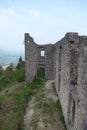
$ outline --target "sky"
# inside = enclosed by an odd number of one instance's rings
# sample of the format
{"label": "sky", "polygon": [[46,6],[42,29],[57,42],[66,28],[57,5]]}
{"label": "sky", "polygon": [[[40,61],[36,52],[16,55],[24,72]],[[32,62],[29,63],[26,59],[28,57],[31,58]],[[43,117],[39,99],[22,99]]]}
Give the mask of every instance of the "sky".
{"label": "sky", "polygon": [[28,33],[33,37],[35,42],[39,44],[47,44],[52,43],[52,44],[58,41],[62,38],[64,37],[67,32],[78,32],[80,36],[81,35],[87,35],[87,0],[0,0],[0,50],[4,50],[14,52],[20,52],[24,53],[24,33]]}

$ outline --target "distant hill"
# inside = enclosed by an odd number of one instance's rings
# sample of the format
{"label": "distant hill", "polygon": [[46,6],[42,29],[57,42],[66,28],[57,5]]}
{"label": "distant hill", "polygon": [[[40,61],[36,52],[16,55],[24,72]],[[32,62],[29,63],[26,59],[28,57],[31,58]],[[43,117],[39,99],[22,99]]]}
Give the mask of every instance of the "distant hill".
{"label": "distant hill", "polygon": [[1,50],[0,51],[0,65],[5,66],[3,67],[10,65],[8,64],[13,63],[15,66],[17,64],[20,56],[22,56],[24,60],[24,55],[21,53],[9,52]]}

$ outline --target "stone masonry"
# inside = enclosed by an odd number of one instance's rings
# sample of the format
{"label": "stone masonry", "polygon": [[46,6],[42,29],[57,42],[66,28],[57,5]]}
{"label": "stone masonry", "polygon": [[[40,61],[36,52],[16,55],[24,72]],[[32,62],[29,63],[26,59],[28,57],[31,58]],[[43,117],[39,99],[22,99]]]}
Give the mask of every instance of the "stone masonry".
{"label": "stone masonry", "polygon": [[[85,36],[79,36],[78,33],[74,33],[70,32],[71,33],[67,33],[64,38],[54,44],[39,45],[35,43],[32,37],[27,33],[25,35],[25,68],[26,74],[25,72],[26,78],[26,82],[28,82],[32,80],[37,77],[37,72],[39,68],[44,68],[45,70],[45,77],[47,80],[52,79],[54,79],[57,92],[60,99],[61,104],[67,128],[67,130],[87,130],[87,37]],[[44,55],[41,54],[43,51]]]}

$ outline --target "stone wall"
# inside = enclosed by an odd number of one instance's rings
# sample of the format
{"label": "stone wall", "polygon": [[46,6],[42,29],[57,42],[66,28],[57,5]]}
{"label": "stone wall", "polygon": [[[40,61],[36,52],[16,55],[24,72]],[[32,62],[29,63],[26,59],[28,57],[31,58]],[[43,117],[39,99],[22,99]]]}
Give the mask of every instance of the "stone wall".
{"label": "stone wall", "polygon": [[26,71],[25,75],[26,79],[25,77],[26,81],[27,82],[28,82],[34,79],[36,75],[36,70],[37,72],[36,67],[38,58],[37,51],[37,45],[34,41],[32,37],[29,36],[29,34],[25,34],[25,73]]}
{"label": "stone wall", "polygon": [[[26,82],[28,82],[32,80],[36,77],[37,77],[37,70],[40,68],[44,68],[45,70],[45,78],[48,79],[54,79],[54,57],[53,59],[54,55],[54,45],[51,44],[47,45],[37,45],[34,41],[32,37],[28,35],[30,34],[26,33],[25,36],[25,41],[24,39],[25,45],[25,70]],[[44,51],[45,52],[44,56],[41,56],[41,51]]]}
{"label": "stone wall", "polygon": [[56,89],[60,99],[64,116],[66,123],[67,129],[70,130],[86,130],[87,128],[87,37],[83,36],[78,36],[78,34],[76,33],[67,33],[63,39],[55,44],[55,72],[56,74],[55,79]]}
{"label": "stone wall", "polygon": [[81,129],[82,130],[86,130],[87,128],[87,37],[86,37],[82,36],[84,37],[79,37],[80,44],[79,53],[78,68],[78,80],[77,93],[78,91],[77,100],[77,111],[76,126],[74,127],[78,128],[77,130]]}
{"label": "stone wall", "polygon": [[46,76],[46,79],[54,79],[54,45],[50,44],[49,45],[45,45],[46,49],[45,60],[46,71],[45,69]]}
{"label": "stone wall", "polygon": [[70,61],[69,56],[70,56],[69,51],[69,45],[67,39],[63,38],[65,39],[60,40],[62,41],[57,42],[55,46],[56,46],[56,50],[55,55],[56,53],[55,58],[55,72],[56,74],[55,79],[56,89],[59,96],[62,107],[63,113],[65,118],[66,124],[68,121],[67,115],[68,113],[67,110],[68,112],[68,108],[69,92],[69,79],[70,75],[69,70],[69,62],[70,64],[69,59]]}
{"label": "stone wall", "polygon": [[[25,34],[25,61],[26,77],[26,81],[28,82],[35,78],[37,75],[37,69],[41,67],[45,68],[45,78],[48,79],[54,79],[55,81],[55,86],[60,99],[61,104],[66,124],[68,130],[87,130],[87,37],[85,36],[79,36],[78,33],[67,33],[64,38],[54,44],[42,45],[38,45],[34,42],[33,38],[28,35],[30,34]],[[41,51],[45,51],[45,55],[43,56],[42,57],[40,53]]]}

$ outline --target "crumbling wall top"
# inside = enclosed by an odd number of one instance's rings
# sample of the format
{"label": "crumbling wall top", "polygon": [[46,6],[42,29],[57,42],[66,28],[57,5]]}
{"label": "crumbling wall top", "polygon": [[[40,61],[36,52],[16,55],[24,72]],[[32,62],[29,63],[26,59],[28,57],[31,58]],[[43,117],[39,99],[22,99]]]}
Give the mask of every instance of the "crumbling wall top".
{"label": "crumbling wall top", "polygon": [[65,37],[66,38],[67,38],[69,42],[79,42],[77,41],[79,36],[78,37],[78,33],[74,32],[70,32],[66,34]]}
{"label": "crumbling wall top", "polygon": [[34,39],[28,34],[30,33],[25,33],[25,43],[35,42],[34,41]]}
{"label": "crumbling wall top", "polygon": [[78,33],[76,32],[69,32],[65,34],[65,37],[77,37],[78,35]]}

